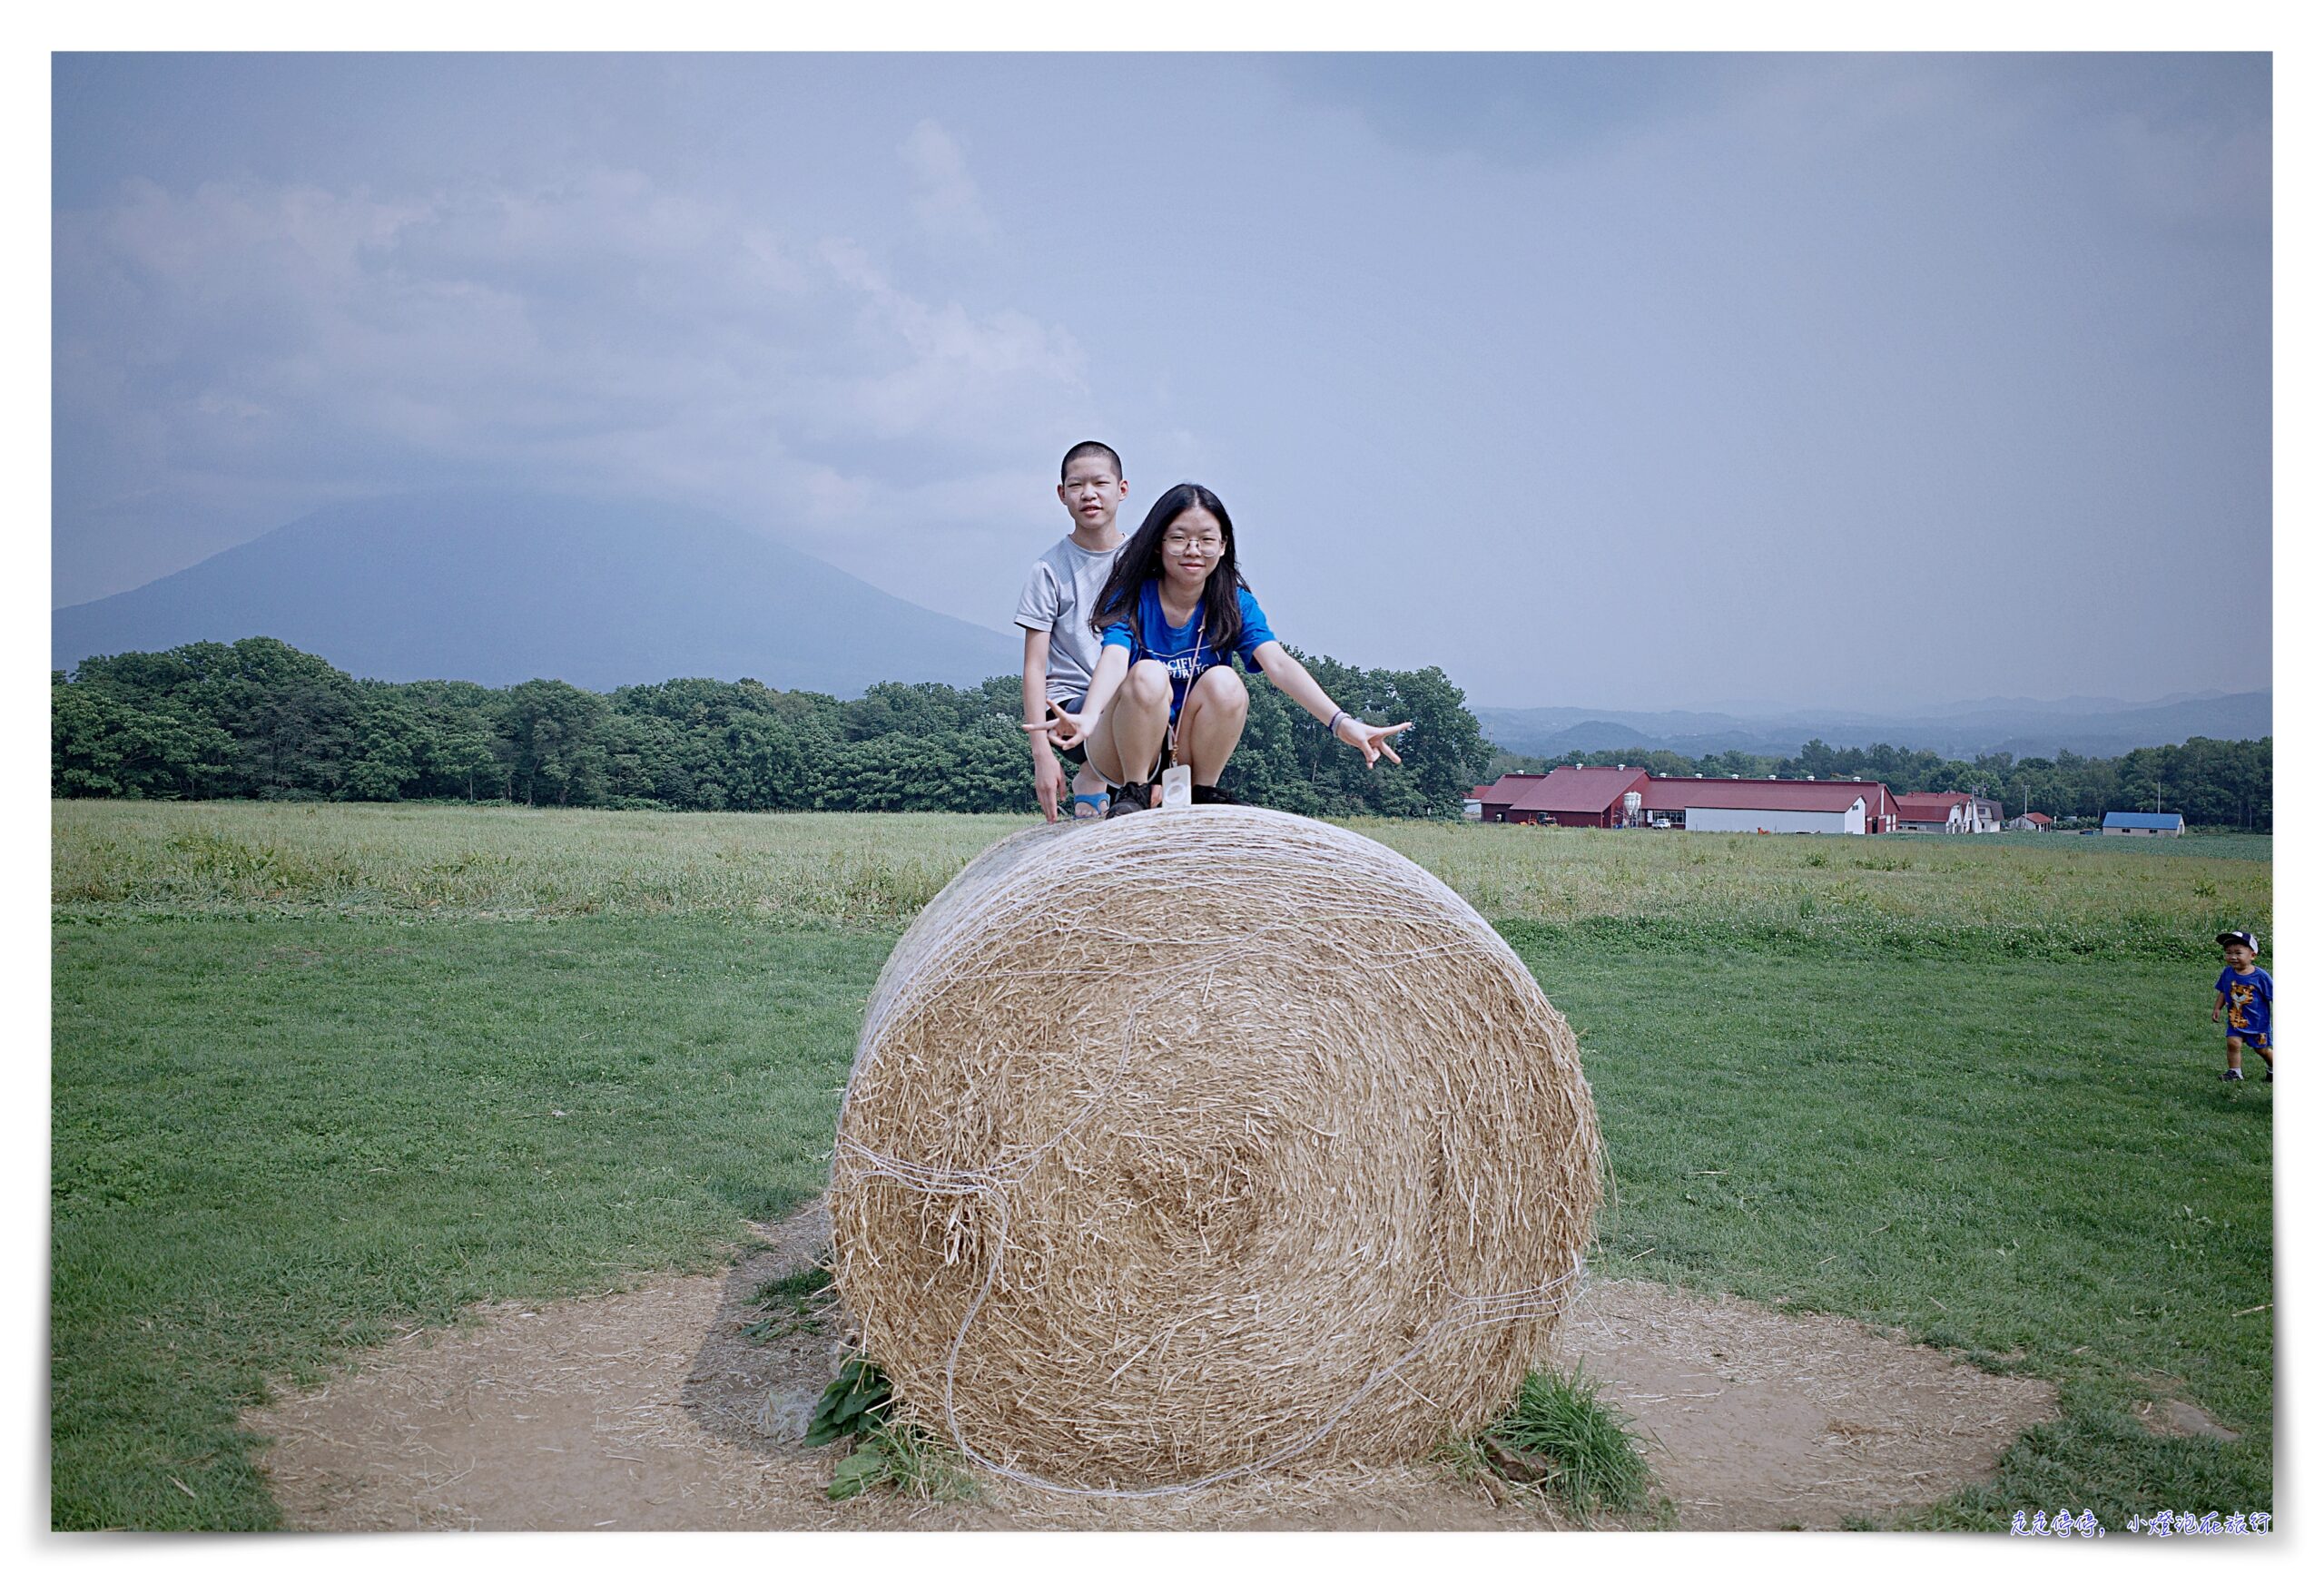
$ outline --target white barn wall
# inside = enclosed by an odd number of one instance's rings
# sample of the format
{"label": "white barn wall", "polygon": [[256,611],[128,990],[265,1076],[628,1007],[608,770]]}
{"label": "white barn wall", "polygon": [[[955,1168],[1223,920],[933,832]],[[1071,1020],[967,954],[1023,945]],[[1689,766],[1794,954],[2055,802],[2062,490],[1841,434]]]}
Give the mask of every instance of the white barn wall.
{"label": "white barn wall", "polygon": [[1750,832],[1761,830],[1780,833],[1841,833],[1862,834],[1866,832],[1866,806],[1860,798],[1845,811],[1831,811],[1689,807],[1685,811],[1685,826],[1689,831]]}

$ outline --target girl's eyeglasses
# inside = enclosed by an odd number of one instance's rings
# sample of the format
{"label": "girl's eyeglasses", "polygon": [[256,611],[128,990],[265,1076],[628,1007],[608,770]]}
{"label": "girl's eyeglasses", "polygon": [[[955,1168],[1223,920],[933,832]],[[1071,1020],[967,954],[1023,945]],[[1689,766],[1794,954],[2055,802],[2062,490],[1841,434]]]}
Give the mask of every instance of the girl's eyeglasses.
{"label": "girl's eyeglasses", "polygon": [[1216,555],[1223,552],[1223,539],[1216,537],[1191,538],[1177,535],[1168,535],[1162,541],[1162,548],[1168,554],[1181,554],[1190,550],[1205,555]]}

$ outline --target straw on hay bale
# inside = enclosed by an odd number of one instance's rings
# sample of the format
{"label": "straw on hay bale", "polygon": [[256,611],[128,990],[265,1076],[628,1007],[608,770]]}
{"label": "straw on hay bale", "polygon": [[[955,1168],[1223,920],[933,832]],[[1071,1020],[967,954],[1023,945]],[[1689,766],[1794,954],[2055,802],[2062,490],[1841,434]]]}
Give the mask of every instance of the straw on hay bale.
{"label": "straw on hay bale", "polygon": [[840,1119],[832,1196],[837,1281],[866,1352],[889,1372],[901,1401],[981,1466],[1049,1487],[1153,1493],[1295,1461],[1403,1459],[1489,1420],[1542,1352],[1576,1276],[1600,1191],[1599,1132],[1571,1031],[1504,942],[1451,890],[1396,852],[1339,828],[1265,810],[1208,806],[1023,831],[981,853],[928,906],[892,953],[872,995]]}

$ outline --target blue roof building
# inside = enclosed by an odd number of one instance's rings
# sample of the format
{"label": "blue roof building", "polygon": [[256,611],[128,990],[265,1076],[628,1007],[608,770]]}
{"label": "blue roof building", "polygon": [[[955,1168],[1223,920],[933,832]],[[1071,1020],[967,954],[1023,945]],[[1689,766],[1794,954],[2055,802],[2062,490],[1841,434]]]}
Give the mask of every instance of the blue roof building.
{"label": "blue roof building", "polygon": [[2109,811],[2104,816],[2102,828],[2106,833],[2134,835],[2159,835],[2180,836],[2184,832],[2184,820],[2181,814]]}

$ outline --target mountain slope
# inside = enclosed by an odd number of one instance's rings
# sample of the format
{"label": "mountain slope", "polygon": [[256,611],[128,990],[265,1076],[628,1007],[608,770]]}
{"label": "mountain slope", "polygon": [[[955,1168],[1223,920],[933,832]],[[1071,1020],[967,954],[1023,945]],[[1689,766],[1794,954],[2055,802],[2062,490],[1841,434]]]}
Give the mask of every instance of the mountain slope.
{"label": "mountain slope", "polygon": [[53,613],[52,664],[67,670],[89,655],[261,634],[280,638],[358,675],[394,681],[451,677],[497,686],[544,675],[596,690],[685,676],[753,677],[771,686],[851,694],[879,680],[971,683],[1018,669],[1022,651],[1014,637],[929,611],[708,513],[663,504],[472,491],[403,497],[331,506],[137,589]]}

